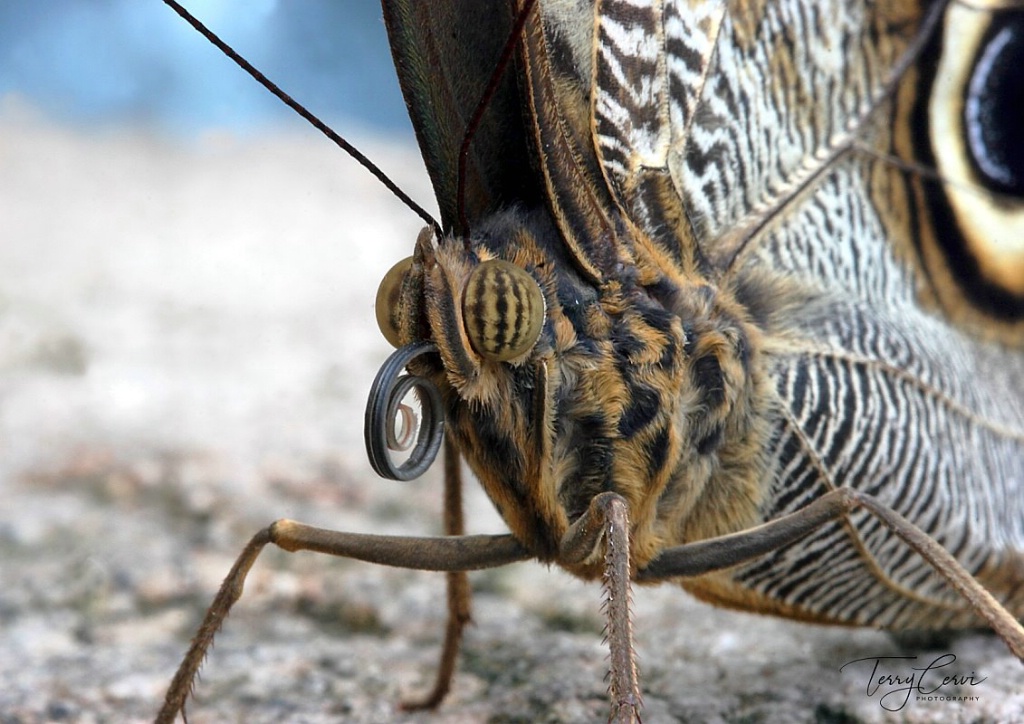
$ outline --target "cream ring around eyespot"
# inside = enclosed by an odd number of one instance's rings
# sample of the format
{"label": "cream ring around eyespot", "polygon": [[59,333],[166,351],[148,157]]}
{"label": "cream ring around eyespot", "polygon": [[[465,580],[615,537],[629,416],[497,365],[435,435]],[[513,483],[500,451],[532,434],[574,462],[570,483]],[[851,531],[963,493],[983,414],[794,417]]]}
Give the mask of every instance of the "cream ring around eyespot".
{"label": "cream ring around eyespot", "polygon": [[1024,294],[1024,205],[1017,203],[1002,203],[977,189],[978,183],[968,160],[964,122],[964,92],[970,81],[973,68],[970,62],[976,57],[989,23],[989,13],[956,4],[947,9],[942,52],[932,89],[928,109],[929,123],[937,169],[946,181],[946,194],[968,248],[985,278],[1016,294]]}
{"label": "cream ring around eyespot", "polygon": [[463,291],[462,312],[464,329],[474,350],[484,359],[497,362],[506,362],[523,356],[533,348],[543,327],[545,316],[545,300],[537,281],[523,269],[505,260],[493,259],[481,263],[470,273]]}

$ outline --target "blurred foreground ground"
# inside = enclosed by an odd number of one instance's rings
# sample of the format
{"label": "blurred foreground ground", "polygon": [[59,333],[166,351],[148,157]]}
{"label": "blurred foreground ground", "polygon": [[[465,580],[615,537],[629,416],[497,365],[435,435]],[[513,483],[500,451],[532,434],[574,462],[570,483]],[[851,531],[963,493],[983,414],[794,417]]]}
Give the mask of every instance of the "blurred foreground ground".
{"label": "blurred foreground ground", "polygon": [[[362,447],[362,410],[371,379],[388,352],[373,323],[372,302],[377,282],[392,262],[410,253],[419,223],[361,170],[319,138],[209,139],[194,147],[174,146],[135,134],[84,136],[41,123],[25,109],[0,112],[0,722],[141,721],[151,718],[196,624],[238,551],[255,531],[279,516],[350,531],[431,534],[439,528],[440,484],[434,475],[405,485],[379,480],[369,469]],[[216,643],[189,711],[191,722],[533,722],[594,722],[606,718],[600,589],[531,563],[474,575],[475,612],[452,696],[437,714],[400,715],[395,702],[431,683],[444,614],[444,577],[271,550],[254,568],[245,596]],[[636,624],[648,722],[1024,722],[1024,670],[991,635],[970,635],[935,649],[898,649],[884,633],[810,626],[710,609],[671,586],[635,590]],[[954,672],[986,679],[979,685],[941,690],[976,701],[917,701],[889,713],[867,691],[869,668],[839,673],[844,662],[872,656],[916,655],[920,666],[949,651],[957,656]],[[377,141],[363,146],[415,199],[431,196],[415,149]],[[502,524],[470,478],[468,509],[471,532],[505,532]]]}

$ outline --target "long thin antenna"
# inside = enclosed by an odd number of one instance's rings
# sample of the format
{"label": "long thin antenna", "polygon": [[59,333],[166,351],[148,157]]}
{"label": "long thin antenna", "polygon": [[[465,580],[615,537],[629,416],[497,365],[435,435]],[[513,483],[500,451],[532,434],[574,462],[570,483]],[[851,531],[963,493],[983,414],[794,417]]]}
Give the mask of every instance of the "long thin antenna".
{"label": "long thin antenna", "polygon": [[372,174],[410,209],[434,229],[439,238],[442,234],[440,226],[436,220],[403,191],[381,170],[363,154],[303,106],[293,99],[265,76],[178,3],[174,0],[162,0],[174,11],[217,48],[270,92],[342,149]]}
{"label": "long thin antenna", "polygon": [[508,65],[521,36],[527,18],[535,3],[535,0],[526,0],[517,16],[511,32],[506,42],[499,60],[489,80],[488,84],[469,121],[461,144],[458,161],[457,186],[457,200],[459,221],[468,245],[469,226],[465,211],[465,189],[469,148],[481,121],[482,117],[494,95]]}

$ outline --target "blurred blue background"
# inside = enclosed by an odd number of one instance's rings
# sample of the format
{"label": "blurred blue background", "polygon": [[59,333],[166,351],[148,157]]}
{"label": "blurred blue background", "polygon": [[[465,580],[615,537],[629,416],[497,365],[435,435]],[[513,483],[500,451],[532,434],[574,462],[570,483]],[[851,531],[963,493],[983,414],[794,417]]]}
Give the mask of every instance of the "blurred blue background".
{"label": "blurred blue background", "polygon": [[[128,123],[143,124],[164,133],[187,137],[217,128],[247,134],[303,122],[221,54],[159,0],[0,0],[0,96],[15,94],[53,119],[78,125],[101,126]],[[278,85],[343,134],[356,130],[404,133],[410,128],[391,61],[379,4],[374,0],[186,0],[185,6]]]}

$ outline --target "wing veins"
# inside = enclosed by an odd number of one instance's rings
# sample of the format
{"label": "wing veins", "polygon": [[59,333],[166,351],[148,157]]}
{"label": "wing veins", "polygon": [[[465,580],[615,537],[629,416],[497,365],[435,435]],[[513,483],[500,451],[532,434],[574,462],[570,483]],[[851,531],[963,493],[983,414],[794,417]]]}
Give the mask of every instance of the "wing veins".
{"label": "wing veins", "polygon": [[[966,608],[963,604],[957,605],[952,601],[923,596],[920,592],[907,588],[896,581],[882,568],[876,556],[868,550],[858,528],[850,517],[845,517],[841,523],[851,543],[856,549],[862,562],[869,570],[876,580],[901,597],[937,608],[960,612]],[[803,430],[782,399],[775,392],[775,399],[790,431],[796,436],[808,459],[812,460],[814,468],[818,471],[821,482],[830,490],[835,490],[839,487],[836,483],[834,477],[826,468],[814,447],[804,434]]]}
{"label": "wing veins", "polygon": [[989,420],[963,403],[956,400],[941,390],[925,383],[916,376],[896,366],[873,358],[838,350],[812,345],[803,346],[787,342],[785,345],[774,346],[769,343],[765,345],[764,351],[768,356],[789,357],[801,356],[845,362],[888,375],[892,378],[909,384],[919,390],[924,396],[932,399],[953,413],[1007,439],[1024,442],[1024,429],[997,423]]}
{"label": "wing veins", "polygon": [[829,152],[819,161],[819,154],[812,155],[812,163],[805,164],[795,175],[799,176],[802,171],[808,175],[799,179],[769,203],[747,215],[747,221],[734,232],[726,235],[719,243],[731,251],[723,260],[723,269],[729,271],[752,241],[773,221],[786,211],[814,181],[822,176],[845,154],[855,147],[859,137],[883,102],[892,96],[903,77],[914,63],[937,28],[943,12],[949,0],[940,0],[929,11],[915,36],[894,66],[892,72],[877,94],[858,115],[851,120],[846,131],[824,148]]}

